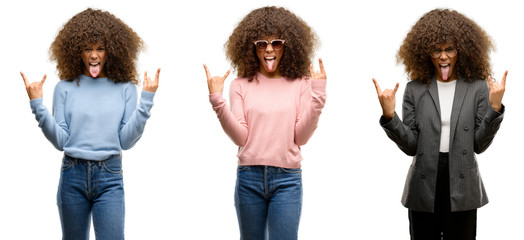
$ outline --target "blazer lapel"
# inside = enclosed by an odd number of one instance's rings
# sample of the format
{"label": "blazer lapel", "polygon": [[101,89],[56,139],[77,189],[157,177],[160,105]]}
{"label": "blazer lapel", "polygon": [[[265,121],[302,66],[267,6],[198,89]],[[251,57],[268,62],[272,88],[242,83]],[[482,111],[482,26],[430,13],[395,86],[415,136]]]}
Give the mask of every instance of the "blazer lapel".
{"label": "blazer lapel", "polygon": [[463,103],[469,86],[469,82],[463,78],[459,78],[456,83],[456,84],[453,103],[450,122],[450,149],[451,149],[453,142],[455,131],[457,126],[458,120]]}
{"label": "blazer lapel", "polygon": [[435,77],[433,77],[428,90],[432,98],[436,108],[439,116],[439,120],[441,120],[440,117],[441,116],[440,109],[439,99],[438,92],[438,88]]}

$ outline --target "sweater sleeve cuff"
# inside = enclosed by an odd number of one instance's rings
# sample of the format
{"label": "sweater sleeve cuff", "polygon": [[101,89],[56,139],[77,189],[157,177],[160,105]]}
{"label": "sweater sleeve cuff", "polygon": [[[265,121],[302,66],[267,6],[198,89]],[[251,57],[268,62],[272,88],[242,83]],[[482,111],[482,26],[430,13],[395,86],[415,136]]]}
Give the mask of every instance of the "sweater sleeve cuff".
{"label": "sweater sleeve cuff", "polygon": [[31,100],[30,101],[30,106],[34,113],[39,107],[43,106],[43,98],[39,98]]}
{"label": "sweater sleeve cuff", "polygon": [[153,103],[153,101],[155,94],[154,92],[142,91],[141,93],[141,97],[142,101],[150,102]]}
{"label": "sweater sleeve cuff", "polygon": [[326,91],[326,86],[327,80],[325,79],[314,79],[316,80],[311,80],[311,87],[313,91],[313,92],[325,95]]}
{"label": "sweater sleeve cuff", "polygon": [[224,102],[224,100],[222,96],[222,92],[219,92],[215,93],[209,94],[209,100],[213,107],[217,107],[218,106]]}

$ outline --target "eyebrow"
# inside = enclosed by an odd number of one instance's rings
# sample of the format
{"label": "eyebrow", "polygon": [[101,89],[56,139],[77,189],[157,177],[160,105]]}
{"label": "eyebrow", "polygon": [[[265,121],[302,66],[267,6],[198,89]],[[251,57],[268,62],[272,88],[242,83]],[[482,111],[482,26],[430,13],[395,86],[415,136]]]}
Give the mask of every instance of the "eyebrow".
{"label": "eyebrow", "polygon": [[436,47],[434,47],[433,50],[445,50],[456,49],[456,47],[448,47],[444,49]]}

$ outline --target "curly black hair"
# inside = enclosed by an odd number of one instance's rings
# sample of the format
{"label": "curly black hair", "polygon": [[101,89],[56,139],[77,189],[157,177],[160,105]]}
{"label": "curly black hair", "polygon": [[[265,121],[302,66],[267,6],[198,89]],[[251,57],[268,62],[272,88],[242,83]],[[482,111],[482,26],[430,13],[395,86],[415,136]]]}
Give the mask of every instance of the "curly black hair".
{"label": "curly black hair", "polygon": [[279,7],[272,6],[256,9],[242,19],[225,44],[226,54],[227,58],[237,71],[239,77],[247,78],[251,81],[260,69],[259,61],[257,57],[254,41],[262,39],[266,39],[271,36],[285,40],[284,51],[283,55],[278,66],[281,75],[290,79],[295,79],[310,75],[309,67],[318,43],[317,37],[313,30],[300,18],[285,8]]}
{"label": "curly black hair", "polygon": [[89,44],[93,44],[100,43],[106,48],[107,60],[104,66],[104,70],[108,78],[112,80],[116,83],[123,82],[130,82],[137,84],[139,80],[136,68],[136,62],[139,51],[143,49],[143,42],[136,32],[135,32],[121,20],[108,12],[89,8],[72,17],[63,27],[59,32],[50,47],[50,59],[57,62],[57,68],[59,76],[62,80],[72,81],[79,78],[85,67],[81,58],[82,50]]}
{"label": "curly black hair", "polygon": [[401,63],[405,66],[405,70],[411,80],[417,80],[429,84],[432,78],[435,74],[435,70],[431,61],[430,52],[437,45],[442,45],[449,43],[458,49],[458,58],[455,66],[457,77],[462,77],[470,81],[474,79],[486,79],[491,73],[491,69],[489,53],[494,49],[494,45],[491,39],[484,30],[473,21],[457,11],[448,9],[435,9],[423,15],[417,22],[416,22],[407,35],[399,49],[397,55],[397,63]]}

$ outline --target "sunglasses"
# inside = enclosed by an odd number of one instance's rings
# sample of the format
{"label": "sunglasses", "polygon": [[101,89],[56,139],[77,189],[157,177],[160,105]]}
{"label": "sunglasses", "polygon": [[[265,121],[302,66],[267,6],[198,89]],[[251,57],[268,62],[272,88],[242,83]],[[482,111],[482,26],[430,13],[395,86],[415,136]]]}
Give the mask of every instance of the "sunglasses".
{"label": "sunglasses", "polygon": [[254,43],[257,49],[260,50],[264,50],[267,48],[268,44],[271,44],[273,49],[275,50],[279,50],[283,48],[285,41],[286,40],[276,39],[271,41],[264,40],[260,40],[254,41]]}

